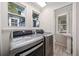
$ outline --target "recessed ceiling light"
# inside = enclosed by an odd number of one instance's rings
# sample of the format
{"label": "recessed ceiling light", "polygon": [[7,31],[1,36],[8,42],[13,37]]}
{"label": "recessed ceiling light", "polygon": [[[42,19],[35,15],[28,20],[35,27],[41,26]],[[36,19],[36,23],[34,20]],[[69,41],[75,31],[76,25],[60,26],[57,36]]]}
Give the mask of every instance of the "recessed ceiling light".
{"label": "recessed ceiling light", "polygon": [[35,2],[42,7],[46,6],[46,3],[42,1],[38,2]]}

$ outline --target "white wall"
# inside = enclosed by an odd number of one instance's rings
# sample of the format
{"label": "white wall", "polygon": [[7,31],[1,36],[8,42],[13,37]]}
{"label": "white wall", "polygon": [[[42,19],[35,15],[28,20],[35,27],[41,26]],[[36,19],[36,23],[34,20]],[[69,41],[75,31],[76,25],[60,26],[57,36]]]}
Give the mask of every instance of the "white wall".
{"label": "white wall", "polygon": [[[56,2],[58,3],[53,2],[55,3],[52,2],[51,3],[47,3],[49,4],[41,10],[43,11],[41,12],[39,17],[40,23],[40,28],[44,29],[45,32],[52,32],[50,33],[55,34],[55,10],[64,6],[71,4],[72,3],[62,3]],[[56,38],[57,38],[58,40],[60,36],[60,41],[62,37],[62,39],[63,39],[65,39],[63,38],[68,39],[61,35],[59,36],[58,37],[54,38],[56,37],[54,35],[53,46],[54,49],[53,50],[55,53],[55,45]],[[68,42],[64,41],[66,43],[64,44],[62,45],[67,46],[66,44]],[[63,40],[62,40],[62,41],[63,41]]]}
{"label": "white wall", "polygon": [[54,33],[55,30],[54,26],[55,28],[55,24],[54,20],[55,22],[54,17],[54,12],[52,8],[48,6],[46,6],[40,14],[39,18],[40,22],[40,28],[44,29],[45,32],[50,32]]}
{"label": "white wall", "polygon": [[72,17],[73,15],[72,20],[72,30],[73,42],[73,55],[75,55],[79,56],[79,1],[78,3],[74,2],[76,3],[73,3],[73,10],[72,14],[73,12]]}
{"label": "white wall", "polygon": [[[32,28],[33,23],[32,18],[32,10],[37,11],[35,12],[40,12],[40,8],[35,7],[37,6],[31,5],[29,3],[23,2],[19,2],[19,3],[24,5],[25,7],[26,5],[26,12],[25,10],[26,20],[26,28]],[[1,2],[1,4],[3,4],[1,8],[2,9],[1,12],[1,16],[3,16],[2,19],[4,20],[1,20],[2,24],[3,29],[4,28],[8,27],[8,16],[7,18],[8,14],[8,5],[7,4],[9,3],[5,2]],[[10,26],[9,28],[11,28]],[[21,27],[20,26],[20,28],[21,28]]]}
{"label": "white wall", "polygon": [[[2,35],[2,29],[3,27],[7,27],[8,26],[8,20],[7,19],[8,19],[7,13],[8,14],[7,11],[8,11],[7,4],[5,1],[4,3],[2,2],[0,3],[0,12],[1,14],[0,14],[0,42],[1,44],[0,44],[0,55],[2,55],[5,52],[6,55],[6,52],[9,52],[5,50],[6,49],[8,48],[9,45],[8,46],[6,45],[9,41],[7,40],[7,36],[6,39],[4,40],[2,36],[4,36],[5,37],[4,35]],[[3,47],[6,47],[5,49]],[[5,42],[7,42],[5,43]],[[6,52],[5,51],[6,51]]]}
{"label": "white wall", "polygon": [[26,5],[26,27],[28,28],[32,28],[33,24],[33,23],[32,19],[33,21],[32,16],[32,12],[33,10],[39,13],[40,13],[41,10],[42,9],[34,5],[34,3],[29,3],[31,2],[25,3],[27,2],[21,2],[21,5],[22,3],[25,7]]}
{"label": "white wall", "polygon": [[40,19],[40,28],[44,29],[45,32],[52,32],[52,34],[55,34],[55,17],[54,10],[62,7],[71,3],[58,2],[54,3],[56,2],[49,2],[48,5],[43,8],[41,13],[40,14],[39,21]]}
{"label": "white wall", "polygon": [[[6,2],[1,2],[0,5],[0,14],[1,12],[0,17],[0,55],[8,55],[10,47],[10,36],[9,38],[10,33],[7,31],[2,31],[2,28],[10,28],[12,27],[8,27],[8,3]],[[26,12],[26,27],[23,27],[27,29],[28,27],[31,28],[32,28],[32,10],[34,10],[38,12],[40,12],[40,10],[34,6],[28,5],[30,4],[24,3],[22,2],[21,4],[25,5],[27,9]],[[14,27],[12,28],[17,28],[15,27]],[[21,29],[21,28],[20,27],[20,29]]]}

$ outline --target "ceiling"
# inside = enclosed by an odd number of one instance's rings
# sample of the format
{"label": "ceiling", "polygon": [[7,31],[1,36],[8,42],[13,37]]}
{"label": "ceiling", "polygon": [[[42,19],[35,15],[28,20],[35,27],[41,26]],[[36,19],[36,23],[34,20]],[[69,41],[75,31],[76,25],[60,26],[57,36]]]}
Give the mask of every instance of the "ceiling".
{"label": "ceiling", "polygon": [[66,5],[71,3],[73,2],[46,2],[47,5],[58,5],[56,4],[60,5],[64,5],[65,4]]}
{"label": "ceiling", "polygon": [[47,6],[49,6],[57,8],[65,6],[71,4],[73,2],[46,2]]}
{"label": "ceiling", "polygon": [[[47,5],[45,6],[48,6],[49,8],[49,6],[53,8],[58,8],[71,4],[73,2],[46,2]],[[42,10],[43,8],[35,2],[28,2],[28,4],[30,4],[32,6],[36,7],[38,9]]]}

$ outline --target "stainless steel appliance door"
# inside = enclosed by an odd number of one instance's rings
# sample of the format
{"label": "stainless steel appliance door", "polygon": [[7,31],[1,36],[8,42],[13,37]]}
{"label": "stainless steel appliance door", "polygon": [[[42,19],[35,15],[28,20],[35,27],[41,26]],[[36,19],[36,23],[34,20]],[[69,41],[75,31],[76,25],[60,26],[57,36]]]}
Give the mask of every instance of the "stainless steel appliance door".
{"label": "stainless steel appliance door", "polygon": [[45,36],[45,56],[53,56],[53,35],[49,35],[51,36]]}
{"label": "stainless steel appliance door", "polygon": [[[25,56],[29,54],[33,53],[33,51],[34,51],[43,45],[43,43],[40,44],[33,48],[19,55],[21,56]],[[38,52],[39,52],[39,51],[38,50]]]}
{"label": "stainless steel appliance door", "polygon": [[22,51],[14,55],[17,56],[44,56],[44,44],[45,43],[41,42],[40,43],[34,46]]}

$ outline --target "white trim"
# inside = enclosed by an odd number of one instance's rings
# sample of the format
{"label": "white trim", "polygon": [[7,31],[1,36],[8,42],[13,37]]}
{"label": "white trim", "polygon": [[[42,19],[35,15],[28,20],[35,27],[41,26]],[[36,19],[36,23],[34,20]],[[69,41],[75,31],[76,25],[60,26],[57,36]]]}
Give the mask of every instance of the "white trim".
{"label": "white trim", "polygon": [[66,33],[68,33],[68,13],[66,12],[58,15],[57,14],[56,21],[56,33],[59,33],[58,28],[58,17],[61,16],[66,15],[67,17],[67,21],[66,19],[67,23],[67,28]]}
{"label": "white trim", "polygon": [[73,44],[72,42],[73,46],[73,55],[76,56],[76,3],[74,1],[72,8],[72,34]]}
{"label": "white trim", "polygon": [[[32,9],[32,16],[34,12],[35,13],[39,15],[41,13],[39,11]],[[40,25],[39,23],[39,27],[33,27],[33,16],[32,18],[32,28],[36,29],[36,28],[40,29]],[[38,20],[39,22],[39,17]]]}
{"label": "white trim", "polygon": [[[0,15],[0,56],[2,53],[2,41],[1,38],[2,40],[1,31],[1,13]],[[1,1],[0,3],[0,14],[1,12]]]}
{"label": "white trim", "polygon": [[27,7],[22,4],[18,2],[11,2],[21,7],[25,8]]}

